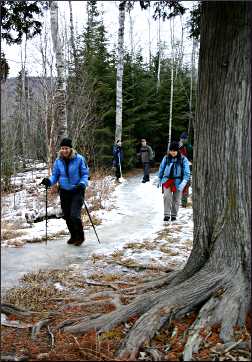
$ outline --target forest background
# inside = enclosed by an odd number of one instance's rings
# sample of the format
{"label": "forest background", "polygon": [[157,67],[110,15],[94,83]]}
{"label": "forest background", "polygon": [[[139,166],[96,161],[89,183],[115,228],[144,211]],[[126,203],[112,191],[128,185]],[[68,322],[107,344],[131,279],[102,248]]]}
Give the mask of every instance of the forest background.
{"label": "forest background", "polygon": [[[166,151],[167,147],[170,119],[172,127],[172,139],[178,140],[181,132],[188,131],[193,143],[193,125],[197,76],[198,40],[190,37],[191,25],[189,19],[192,11],[198,4],[189,1],[182,4],[188,9],[184,14],[164,21],[162,18],[153,19],[154,5],[146,11],[142,10],[137,2],[133,7],[126,8],[124,56],[122,117],[123,129],[122,138],[125,157],[124,168],[129,169],[136,166],[138,161],[136,155],[140,139],[145,137],[156,153],[156,161],[160,161]],[[66,107],[68,134],[73,140],[77,150],[86,156],[90,166],[110,168],[112,164],[112,146],[114,142],[116,111],[116,82],[118,57],[117,46],[118,14],[118,2],[113,1],[107,2],[100,1],[70,2],[59,2],[59,31],[63,46],[64,79],[66,86]],[[28,159],[48,161],[52,136],[53,111],[56,88],[55,58],[50,31],[50,11],[45,9],[42,20],[42,32],[31,40],[23,36],[21,44],[2,44],[2,60],[6,58],[8,65],[6,75],[1,75],[2,105],[1,111],[2,121],[2,174],[5,180],[4,187],[8,188],[10,176],[24,166]],[[16,71],[18,77],[13,77]]]}

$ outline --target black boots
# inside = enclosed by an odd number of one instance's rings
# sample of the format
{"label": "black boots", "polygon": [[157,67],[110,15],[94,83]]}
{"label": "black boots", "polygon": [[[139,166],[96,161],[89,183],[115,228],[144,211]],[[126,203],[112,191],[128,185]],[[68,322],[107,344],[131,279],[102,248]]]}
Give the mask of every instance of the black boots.
{"label": "black boots", "polygon": [[85,240],[84,232],[83,227],[81,220],[76,219],[76,220],[67,219],[66,222],[71,236],[69,240],[67,242],[68,244],[72,244],[78,246],[82,244]]}
{"label": "black boots", "polygon": [[70,239],[66,242],[69,244],[74,244],[75,240],[74,239],[74,231],[72,223],[70,219],[66,219],[66,223],[70,233]]}

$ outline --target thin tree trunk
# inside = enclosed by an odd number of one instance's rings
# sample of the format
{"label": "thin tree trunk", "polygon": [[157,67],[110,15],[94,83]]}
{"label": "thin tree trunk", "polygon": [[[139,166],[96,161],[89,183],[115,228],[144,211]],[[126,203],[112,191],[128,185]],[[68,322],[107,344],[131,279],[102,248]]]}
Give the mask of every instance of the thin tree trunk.
{"label": "thin tree trunk", "polygon": [[151,23],[150,18],[151,18],[150,14],[151,4],[148,9],[149,9],[148,20],[147,18],[148,22],[148,40],[149,56],[149,70],[151,67],[152,56],[151,49]]}
{"label": "thin tree trunk", "polygon": [[175,80],[175,81],[177,80],[178,72],[182,67],[183,63],[184,51],[184,32],[183,19],[183,15],[180,15],[181,31],[181,40],[179,45],[178,46],[178,59],[176,63]]}
{"label": "thin tree trunk", "polygon": [[171,41],[171,77],[170,96],[170,100],[169,119],[169,128],[168,141],[168,145],[167,149],[169,150],[169,146],[171,142],[171,132],[172,124],[173,106],[173,100],[174,82],[174,17],[170,19],[170,23]]}
{"label": "thin tree trunk", "polygon": [[[51,1],[50,8],[51,29],[51,33],[53,45],[53,49],[55,54],[56,60],[57,80],[57,84],[54,99],[54,111],[55,125],[56,127],[53,131],[56,137],[56,148],[63,137],[67,137],[67,124],[66,101],[66,88],[64,74],[64,64],[63,45],[61,41],[59,32],[58,11],[58,6],[57,1]],[[51,157],[54,158],[56,154],[51,154]],[[52,148],[49,150],[52,151]]]}
{"label": "thin tree trunk", "polygon": [[73,16],[72,7],[72,1],[68,1],[69,5],[70,23],[70,38],[71,46],[73,54],[74,61],[75,67],[75,72],[77,69],[77,56],[75,43],[74,34]]}
{"label": "thin tree trunk", "polygon": [[121,1],[119,5],[119,18],[118,41],[118,55],[117,72],[116,95],[116,124],[115,137],[115,141],[120,140],[121,140],[122,136],[122,104],[123,100],[122,95],[123,68],[124,43],[124,34],[125,12],[125,1]]}
{"label": "thin tree trunk", "polygon": [[188,136],[190,140],[191,138],[191,130],[193,121],[192,104],[193,93],[195,89],[195,55],[197,44],[197,43],[196,39],[193,38],[192,46],[191,61],[191,68],[190,83],[190,87],[189,106],[189,113],[188,132]]}
{"label": "thin tree trunk", "polygon": [[160,16],[158,19],[158,62],[157,79],[157,93],[158,93],[160,86],[160,77],[161,61],[161,31]]}

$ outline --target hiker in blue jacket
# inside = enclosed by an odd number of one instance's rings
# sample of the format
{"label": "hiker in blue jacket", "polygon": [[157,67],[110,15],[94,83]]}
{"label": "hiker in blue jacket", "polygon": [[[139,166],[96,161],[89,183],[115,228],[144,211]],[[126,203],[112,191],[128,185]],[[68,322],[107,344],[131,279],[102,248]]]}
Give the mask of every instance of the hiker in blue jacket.
{"label": "hiker in blue jacket", "polygon": [[170,144],[168,153],[163,159],[160,165],[159,172],[159,185],[162,185],[162,189],[164,194],[164,221],[175,221],[177,216],[181,198],[183,190],[190,178],[190,173],[189,162],[187,158],[179,153],[179,142],[174,141]]}
{"label": "hiker in blue jacket", "polygon": [[121,172],[122,166],[122,162],[124,158],[122,146],[122,142],[119,140],[117,140],[113,147],[113,165],[115,168],[115,172],[116,180],[119,181],[122,176]]}
{"label": "hiker in blue jacket", "polygon": [[59,184],[59,189],[62,211],[71,236],[67,244],[81,245],[85,239],[83,227],[81,219],[81,209],[84,202],[85,190],[88,185],[89,170],[85,158],[74,150],[72,146],[72,141],[68,138],[64,138],[60,144],[60,149],[58,157],[54,163],[51,177],[42,179],[42,184],[48,187],[52,186],[58,182]]}

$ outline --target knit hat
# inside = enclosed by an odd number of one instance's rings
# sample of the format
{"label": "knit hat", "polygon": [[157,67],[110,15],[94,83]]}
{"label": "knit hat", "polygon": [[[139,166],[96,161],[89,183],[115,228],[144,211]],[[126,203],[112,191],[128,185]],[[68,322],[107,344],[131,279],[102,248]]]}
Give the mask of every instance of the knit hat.
{"label": "knit hat", "polygon": [[72,140],[69,138],[66,138],[62,139],[62,140],[60,144],[61,147],[68,147],[72,148]]}
{"label": "knit hat", "polygon": [[169,150],[170,151],[178,151],[179,149],[179,143],[177,141],[173,141],[170,143]]}
{"label": "knit hat", "polygon": [[180,135],[180,139],[188,139],[188,134],[185,132],[184,132]]}

